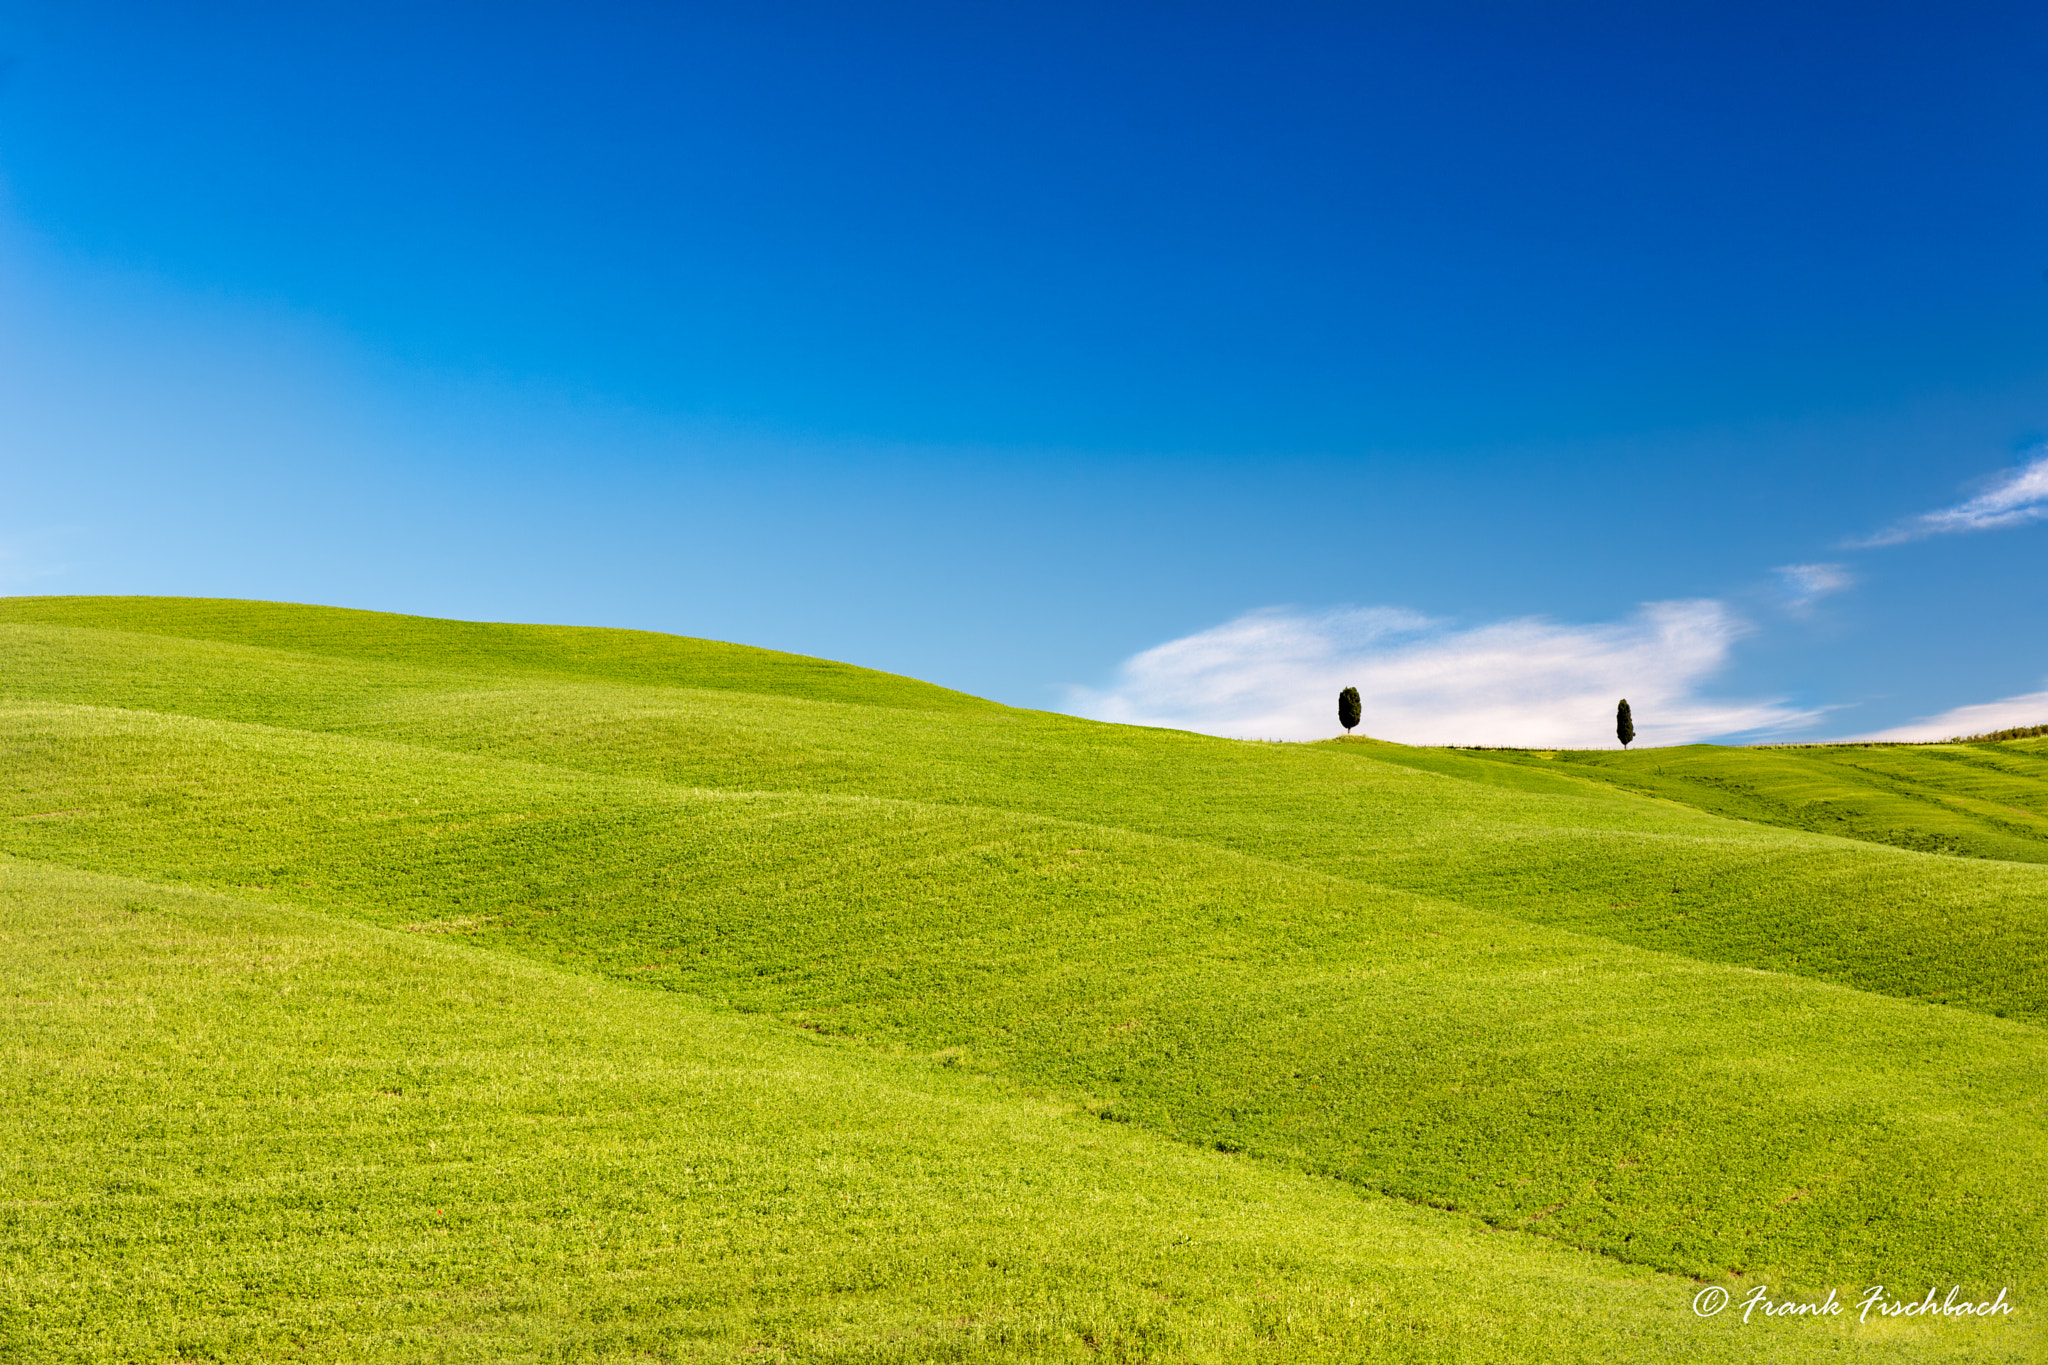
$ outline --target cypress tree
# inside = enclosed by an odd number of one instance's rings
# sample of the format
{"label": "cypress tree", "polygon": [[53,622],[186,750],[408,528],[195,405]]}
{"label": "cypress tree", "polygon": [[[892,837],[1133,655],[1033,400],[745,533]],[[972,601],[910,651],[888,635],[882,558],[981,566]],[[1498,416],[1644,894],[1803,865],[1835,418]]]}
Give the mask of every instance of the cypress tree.
{"label": "cypress tree", "polygon": [[1338,700],[1338,718],[1347,734],[1358,724],[1361,718],[1361,703],[1359,693],[1355,687],[1346,687],[1340,692]]}
{"label": "cypress tree", "polygon": [[1616,715],[1616,735],[1625,749],[1636,736],[1632,718],[1631,707],[1625,698],[1618,703]]}

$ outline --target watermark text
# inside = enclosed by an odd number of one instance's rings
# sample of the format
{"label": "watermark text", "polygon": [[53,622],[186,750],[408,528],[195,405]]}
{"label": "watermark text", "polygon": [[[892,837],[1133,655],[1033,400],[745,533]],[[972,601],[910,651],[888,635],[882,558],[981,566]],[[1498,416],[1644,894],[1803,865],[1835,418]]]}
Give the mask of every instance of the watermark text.
{"label": "watermark text", "polygon": [[1832,1288],[1822,1300],[1772,1299],[1767,1284],[1758,1284],[1738,1301],[1723,1286],[1711,1285],[1697,1291],[1691,1304],[1695,1315],[1712,1318],[1731,1306],[1740,1307],[1744,1324],[1756,1317],[1839,1317],[1853,1306],[1859,1322],[1892,1317],[1937,1317],[1948,1319],[2010,1315],[2014,1308],[2007,1302],[2008,1288],[2001,1288],[1992,1300],[1977,1300],[1964,1295],[1960,1285],[1953,1286],[1944,1297],[1932,1286],[1921,1299],[1895,1298],[1882,1285],[1870,1286],[1854,1304],[1846,1305]]}

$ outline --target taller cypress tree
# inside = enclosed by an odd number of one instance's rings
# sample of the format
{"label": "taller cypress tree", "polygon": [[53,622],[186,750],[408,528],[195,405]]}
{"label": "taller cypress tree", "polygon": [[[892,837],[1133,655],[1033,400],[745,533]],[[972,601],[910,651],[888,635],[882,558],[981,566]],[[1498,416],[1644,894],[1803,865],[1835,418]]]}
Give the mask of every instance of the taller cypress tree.
{"label": "taller cypress tree", "polygon": [[1356,687],[1346,687],[1340,692],[1338,700],[1338,717],[1347,734],[1358,724],[1361,718],[1361,700]]}
{"label": "taller cypress tree", "polygon": [[1616,735],[1625,749],[1636,736],[1629,703],[1624,697],[1618,704],[1616,715]]}

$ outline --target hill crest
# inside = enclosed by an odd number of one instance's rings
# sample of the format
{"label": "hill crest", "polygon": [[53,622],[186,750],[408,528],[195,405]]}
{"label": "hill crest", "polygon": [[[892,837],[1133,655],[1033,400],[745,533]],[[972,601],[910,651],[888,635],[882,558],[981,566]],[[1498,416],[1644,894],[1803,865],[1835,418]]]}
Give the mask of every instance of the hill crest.
{"label": "hill crest", "polygon": [[998,709],[1000,704],[908,677],[824,659],[714,640],[621,628],[477,622],[335,607],[238,599],[159,597],[50,596],[0,598],[0,623],[67,626],[278,649],[324,656],[506,676],[699,688],[923,710]]}

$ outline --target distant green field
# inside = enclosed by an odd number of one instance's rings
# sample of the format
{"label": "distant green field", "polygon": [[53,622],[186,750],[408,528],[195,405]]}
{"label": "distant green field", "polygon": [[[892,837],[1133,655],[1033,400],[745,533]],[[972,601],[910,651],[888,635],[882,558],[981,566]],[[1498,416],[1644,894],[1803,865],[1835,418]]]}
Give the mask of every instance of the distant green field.
{"label": "distant green field", "polygon": [[[1527,767],[1546,763],[1722,815],[1925,851],[2039,863],[2048,862],[2048,737],[1990,743],[1810,746],[1736,750],[1706,744],[1647,751],[1485,752],[1482,761]],[[1443,751],[1427,751],[1417,760],[1426,766]]]}
{"label": "distant green field", "polygon": [[[186,1041],[232,1035],[275,1073],[245,1098],[255,1146],[325,1153],[333,1115],[292,1099],[336,1083],[337,1048],[415,1055],[422,1021],[377,974],[421,972],[538,984],[475,989],[450,1038],[564,1076],[601,1054],[615,1082],[658,1066],[727,1067],[722,1097],[687,1116],[738,1143],[745,1066],[690,1051],[707,1038],[810,1066],[808,1085],[889,1087],[906,1124],[889,1160],[938,1162],[928,1187],[877,1171],[887,1228],[963,1223],[949,1250],[870,1228],[861,1252],[940,1268],[876,1286],[852,1318],[792,1279],[786,1319],[700,1311],[646,1279],[615,1283],[555,1244],[536,1260],[461,1244],[480,1297],[418,1294],[416,1247],[376,1274],[293,1268],[285,1232],[262,1285],[192,1319],[216,1353],[264,1354],[291,1338],[348,1358],[352,1314],[396,1312],[383,1353],[734,1355],[752,1341],[794,1359],[1046,1358],[1237,1359],[1803,1358],[1836,1352],[2033,1359],[2048,1222],[2048,879],[2022,817],[2048,810],[2040,740],[1944,749],[1680,750],[1554,756],[1409,749],[1363,741],[1258,746],[1017,711],[883,674],[706,642],[552,627],[488,627],[294,607],[140,599],[0,599],[1,843],[25,974],[80,962],[120,1000],[159,980],[189,1022],[117,1046],[170,1049],[200,1090],[231,1063]],[[15,1023],[27,1160],[9,1178],[8,1330],[50,1359],[95,1317],[78,1290],[107,1267],[171,1283],[211,1235],[183,1209],[216,1197],[198,1174],[135,1195],[134,1216],[169,1230],[147,1246],[91,1241],[112,1197],[74,1170],[62,1196],[27,1193],[91,1149],[174,1163],[164,1132],[142,1142],[118,1093],[146,1080],[29,1011]],[[2008,1290],[2019,1311],[1994,1323],[1708,1324],[1685,1308],[1698,1281],[1806,1292],[1936,1282]],[[1052,1206],[963,1214],[1003,1160],[992,1123],[1121,1144],[1068,1256]],[[296,990],[364,1004],[346,1036],[298,1029],[290,1002],[246,1013],[247,984],[194,943],[230,924],[289,943]],[[1197,1198],[1242,1239],[1146,1298],[1136,1268],[1157,1241],[1134,1208]],[[673,1180],[647,1135],[681,1118],[673,1089],[618,1128],[595,1080],[562,1113],[640,1152],[631,1182]],[[523,1139],[478,1080],[446,1117],[475,1131],[471,1199]],[[106,1359],[172,1353],[141,1308],[92,1328]],[[782,1275],[775,1252],[729,1239],[704,1283]],[[857,1105],[821,1096],[779,1110],[790,1134],[855,1123]],[[1603,1329],[1552,1330],[1553,1308],[1641,1290]],[[1259,1327],[1255,1285],[1285,1283],[1303,1326],[1289,1337]],[[827,1262],[849,1255],[839,1227],[803,1222],[790,1243]],[[1536,1268],[1503,1290],[1468,1249],[1499,1246]],[[530,1196],[574,1204],[591,1186],[558,1166],[559,1190],[525,1166]],[[1423,1249],[1373,1259],[1382,1217],[1399,1216]],[[265,1217],[315,1228],[302,1192],[278,1192]],[[769,1154],[747,1179],[802,1181],[812,1167]],[[1026,1185],[1073,1191],[1063,1147]],[[1843,802],[1846,838],[1811,831],[1826,801]],[[131,923],[105,907],[131,894],[149,913]],[[378,1169],[425,1179],[396,1149]],[[1185,1181],[1149,1186],[1160,1161]]]}

